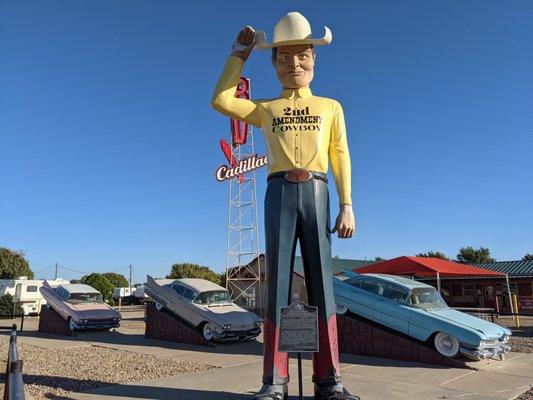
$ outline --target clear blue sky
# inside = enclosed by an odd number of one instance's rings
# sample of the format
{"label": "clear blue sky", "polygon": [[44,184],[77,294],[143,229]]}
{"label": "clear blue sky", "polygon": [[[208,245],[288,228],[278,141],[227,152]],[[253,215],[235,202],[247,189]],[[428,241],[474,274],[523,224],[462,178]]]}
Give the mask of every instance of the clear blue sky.
{"label": "clear blue sky", "polygon": [[[345,110],[353,168],[353,201],[359,227],[355,239],[333,241],[333,253],[345,258],[393,257],[438,249],[453,257],[461,246],[487,246],[498,260],[518,259],[533,249],[533,1],[454,1],[232,2],[208,1],[196,2],[120,0],[62,1],[0,1],[0,246],[24,250],[35,272],[56,263],[82,271],[116,270],[133,263],[139,281],[148,273],[164,276],[172,263],[190,261],[221,270],[225,267],[228,185],[215,182],[214,171],[224,160],[217,141],[228,134],[228,120],[210,108],[210,97],[238,29],[247,24],[266,31],[269,39],[274,25],[285,12],[300,10],[310,21],[316,36],[322,36],[324,24],[333,30],[333,44],[319,48],[313,93],[340,100]],[[244,72],[252,78],[255,97],[275,97],[280,90],[267,52],[254,52]],[[257,173],[261,231],[266,170]],[[263,135],[256,130],[257,152],[264,153]],[[50,268],[39,275],[51,276]]]}

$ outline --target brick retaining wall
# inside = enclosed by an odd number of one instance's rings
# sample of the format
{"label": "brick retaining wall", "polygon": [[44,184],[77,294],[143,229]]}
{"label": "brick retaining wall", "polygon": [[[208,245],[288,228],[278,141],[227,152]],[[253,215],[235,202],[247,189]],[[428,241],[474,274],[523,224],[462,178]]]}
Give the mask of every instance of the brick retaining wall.
{"label": "brick retaining wall", "polygon": [[417,341],[402,334],[374,324],[372,322],[364,320],[353,315],[337,316],[338,325],[339,345],[339,351],[343,353],[395,359],[405,361],[410,361],[436,365],[465,368],[470,368],[465,364],[464,360],[447,358],[439,354],[428,345]]}
{"label": "brick retaining wall", "polygon": [[40,312],[39,319],[39,324],[38,328],[39,332],[53,333],[54,334],[68,335],[72,336],[74,333],[70,329],[68,323],[53,309],[43,305]]}
{"label": "brick retaining wall", "polygon": [[154,303],[150,302],[146,304],[145,325],[145,337],[151,339],[162,340],[181,343],[196,344],[196,345],[211,346],[195,328],[191,326],[183,320],[165,310],[157,311]]}

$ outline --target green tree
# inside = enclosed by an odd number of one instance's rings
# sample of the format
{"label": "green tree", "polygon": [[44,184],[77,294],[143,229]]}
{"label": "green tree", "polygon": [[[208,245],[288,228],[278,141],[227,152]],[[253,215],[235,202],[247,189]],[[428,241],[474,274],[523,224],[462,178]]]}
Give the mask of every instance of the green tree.
{"label": "green tree", "polygon": [[0,279],[12,279],[16,278],[20,276],[26,276],[30,279],[34,279],[34,274],[24,256],[24,253],[21,251],[14,251],[0,246]]}
{"label": "green tree", "polygon": [[388,259],[380,257],[376,257],[375,256],[374,261],[378,262],[385,261]]}
{"label": "green tree", "polygon": [[450,260],[444,253],[437,251],[430,251],[426,253],[420,253],[415,256],[419,257],[436,258],[449,261]]}
{"label": "green tree", "polygon": [[226,271],[224,271],[219,274],[220,280],[220,281],[219,285],[225,287],[226,287],[227,280],[227,276]]}
{"label": "green tree", "polygon": [[129,287],[129,283],[124,276],[124,275],[112,272],[107,272],[102,274],[104,276],[112,283],[114,287]]}
{"label": "green tree", "polygon": [[8,293],[0,298],[0,319],[10,318],[11,315],[19,315],[23,314],[23,310],[19,303],[17,302],[14,303],[14,300],[12,295]]}
{"label": "green tree", "polygon": [[221,283],[221,276],[213,271],[208,267],[190,263],[180,263],[172,265],[170,274],[165,278],[169,279],[196,278],[208,280],[220,285]]}
{"label": "green tree", "polygon": [[529,261],[533,260],[533,254],[527,253],[523,256],[522,261]]}
{"label": "green tree", "polygon": [[113,295],[114,287],[112,283],[103,274],[97,273],[93,273],[87,276],[83,276],[80,280],[83,284],[87,284],[100,292],[109,305],[114,305]]}
{"label": "green tree", "polygon": [[457,255],[457,261],[464,264],[477,264],[491,262],[497,261],[491,257],[489,248],[480,247],[479,249],[475,249],[471,246],[467,246],[469,247],[464,247],[460,249]]}

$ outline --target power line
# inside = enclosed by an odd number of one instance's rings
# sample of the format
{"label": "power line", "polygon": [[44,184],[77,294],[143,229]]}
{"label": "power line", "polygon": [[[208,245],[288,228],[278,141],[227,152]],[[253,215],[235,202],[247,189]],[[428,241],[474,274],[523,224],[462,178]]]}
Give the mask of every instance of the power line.
{"label": "power line", "polygon": [[75,272],[81,274],[90,274],[90,272],[87,272],[78,270],[71,268],[70,268],[60,265],[57,266],[59,267],[66,270],[73,272]]}
{"label": "power line", "polygon": [[35,276],[36,275],[40,273],[42,273],[42,272],[55,267],[55,265],[51,265],[51,266],[46,267],[38,271],[34,272]]}

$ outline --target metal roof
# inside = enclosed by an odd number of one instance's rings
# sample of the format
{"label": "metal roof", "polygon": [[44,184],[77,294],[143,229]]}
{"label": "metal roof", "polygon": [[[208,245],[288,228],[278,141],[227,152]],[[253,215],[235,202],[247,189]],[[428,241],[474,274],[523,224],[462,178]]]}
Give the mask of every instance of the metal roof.
{"label": "metal roof", "polygon": [[[332,274],[337,274],[343,272],[344,269],[354,270],[354,269],[358,268],[375,263],[375,261],[359,260],[350,259],[332,258]],[[294,271],[300,275],[304,276],[303,260],[301,256],[296,256],[294,263]]]}
{"label": "metal roof", "polygon": [[510,276],[533,276],[533,260],[525,261],[517,260],[519,261],[503,261],[487,263],[473,264],[476,266],[495,271],[508,274]]}

